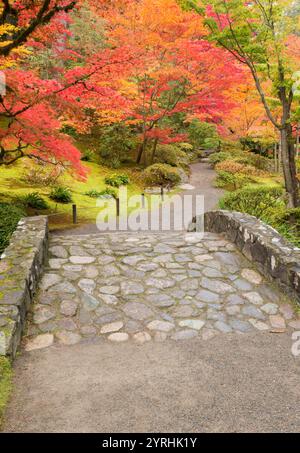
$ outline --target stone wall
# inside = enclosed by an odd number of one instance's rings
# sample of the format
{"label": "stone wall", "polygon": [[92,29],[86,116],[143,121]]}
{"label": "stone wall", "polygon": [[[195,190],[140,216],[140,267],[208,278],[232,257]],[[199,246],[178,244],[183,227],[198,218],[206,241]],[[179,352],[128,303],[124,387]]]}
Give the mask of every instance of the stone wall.
{"label": "stone wall", "polygon": [[9,245],[1,256],[0,265],[0,354],[14,358],[20,341],[26,318],[26,314],[34,296],[43,269],[43,265],[47,254],[48,242],[48,221],[46,216],[23,218],[19,223],[16,230],[12,236]]}
{"label": "stone wall", "polygon": [[[259,271],[273,282],[280,286],[283,291],[300,303],[300,249],[287,242],[276,230],[254,217],[249,215],[236,212],[226,211],[214,211],[204,214],[204,223],[205,231],[217,233],[223,233],[230,240],[235,243],[241,252],[250,260],[255,263]],[[203,222],[203,217],[194,218],[189,228],[190,231],[196,231]]]}

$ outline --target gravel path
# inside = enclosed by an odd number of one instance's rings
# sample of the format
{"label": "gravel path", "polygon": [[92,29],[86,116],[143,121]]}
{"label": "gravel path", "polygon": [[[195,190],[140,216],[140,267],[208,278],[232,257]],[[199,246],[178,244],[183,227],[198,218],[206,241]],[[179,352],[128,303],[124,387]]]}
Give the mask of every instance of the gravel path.
{"label": "gravel path", "polygon": [[[180,193],[181,196],[188,195],[194,195],[199,194],[204,195],[205,205],[205,211],[209,211],[216,208],[219,200],[222,196],[224,192],[220,189],[214,187],[214,182],[216,175],[215,171],[212,169],[210,164],[206,160],[201,162],[195,163],[190,166],[191,170],[191,174],[189,184],[191,187],[187,190],[182,190]],[[92,223],[93,224],[84,224],[68,229],[54,231],[52,234],[60,236],[65,235],[86,235],[99,233],[96,224]],[[171,223],[173,227],[173,216],[171,216],[172,220]]]}

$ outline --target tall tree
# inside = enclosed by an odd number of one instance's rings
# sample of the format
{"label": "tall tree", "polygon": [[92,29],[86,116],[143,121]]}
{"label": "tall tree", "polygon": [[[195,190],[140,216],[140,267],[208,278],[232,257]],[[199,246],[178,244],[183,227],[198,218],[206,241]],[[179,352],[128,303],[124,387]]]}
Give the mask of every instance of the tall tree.
{"label": "tall tree", "polygon": [[[298,182],[296,175],[295,155],[291,121],[294,97],[293,82],[293,72],[297,69],[294,65],[295,60],[289,57],[287,43],[291,35],[297,31],[299,13],[294,9],[290,9],[290,0],[254,0],[247,2],[239,0],[203,0],[207,7],[202,13],[205,17],[211,40],[231,53],[239,63],[246,66],[250,72],[269,120],[279,132],[280,137],[284,175],[289,207],[295,207],[300,205]],[[281,110],[280,121],[277,120],[276,115],[278,104]],[[293,39],[298,39],[295,33]]]}
{"label": "tall tree", "polygon": [[34,34],[40,27],[49,23],[61,13],[67,13],[74,9],[79,0],[5,0],[1,0],[0,9],[0,56],[7,56],[15,49],[25,44]]}

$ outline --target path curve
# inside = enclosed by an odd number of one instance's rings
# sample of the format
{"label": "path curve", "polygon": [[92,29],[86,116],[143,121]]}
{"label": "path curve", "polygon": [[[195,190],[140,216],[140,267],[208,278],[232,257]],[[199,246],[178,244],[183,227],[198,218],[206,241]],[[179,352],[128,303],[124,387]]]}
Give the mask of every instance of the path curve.
{"label": "path curve", "polygon": [[[219,199],[223,196],[224,191],[215,187],[214,182],[216,176],[216,172],[212,168],[208,161],[203,159],[203,161],[191,164],[190,168],[191,170],[191,174],[189,184],[194,187],[192,190],[183,190],[180,194],[181,196],[188,195],[194,195],[199,194],[204,195],[205,207],[205,212],[213,210],[217,207]],[[99,233],[99,232],[95,223],[87,223],[69,229],[59,230],[59,229],[52,232],[52,234],[57,236],[68,235],[87,235]]]}

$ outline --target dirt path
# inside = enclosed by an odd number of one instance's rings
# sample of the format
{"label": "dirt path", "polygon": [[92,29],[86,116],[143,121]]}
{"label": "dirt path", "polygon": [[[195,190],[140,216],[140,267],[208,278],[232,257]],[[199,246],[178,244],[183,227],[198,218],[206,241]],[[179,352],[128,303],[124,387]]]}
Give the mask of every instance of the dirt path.
{"label": "dirt path", "polygon": [[45,350],[23,355],[17,359],[15,370],[16,375],[14,395],[7,416],[5,432],[79,432],[83,433],[148,432],[300,432],[300,358],[296,359],[291,355],[291,338],[289,334],[275,335],[256,333],[242,335],[230,334],[216,337],[207,343],[197,339],[183,342],[148,343],[142,346],[131,344],[79,344],[72,347],[58,346]]}
{"label": "dirt path", "polygon": [[[189,183],[194,189],[184,190],[180,193],[181,196],[195,194],[199,194],[204,195],[205,205],[205,211],[207,212],[216,208],[219,200],[223,194],[223,190],[214,187],[214,182],[216,175],[215,171],[210,166],[209,162],[203,161],[191,165],[191,175]],[[95,223],[79,225],[77,227],[63,230],[57,230],[51,234],[56,235],[85,235],[94,234],[99,232]]]}

